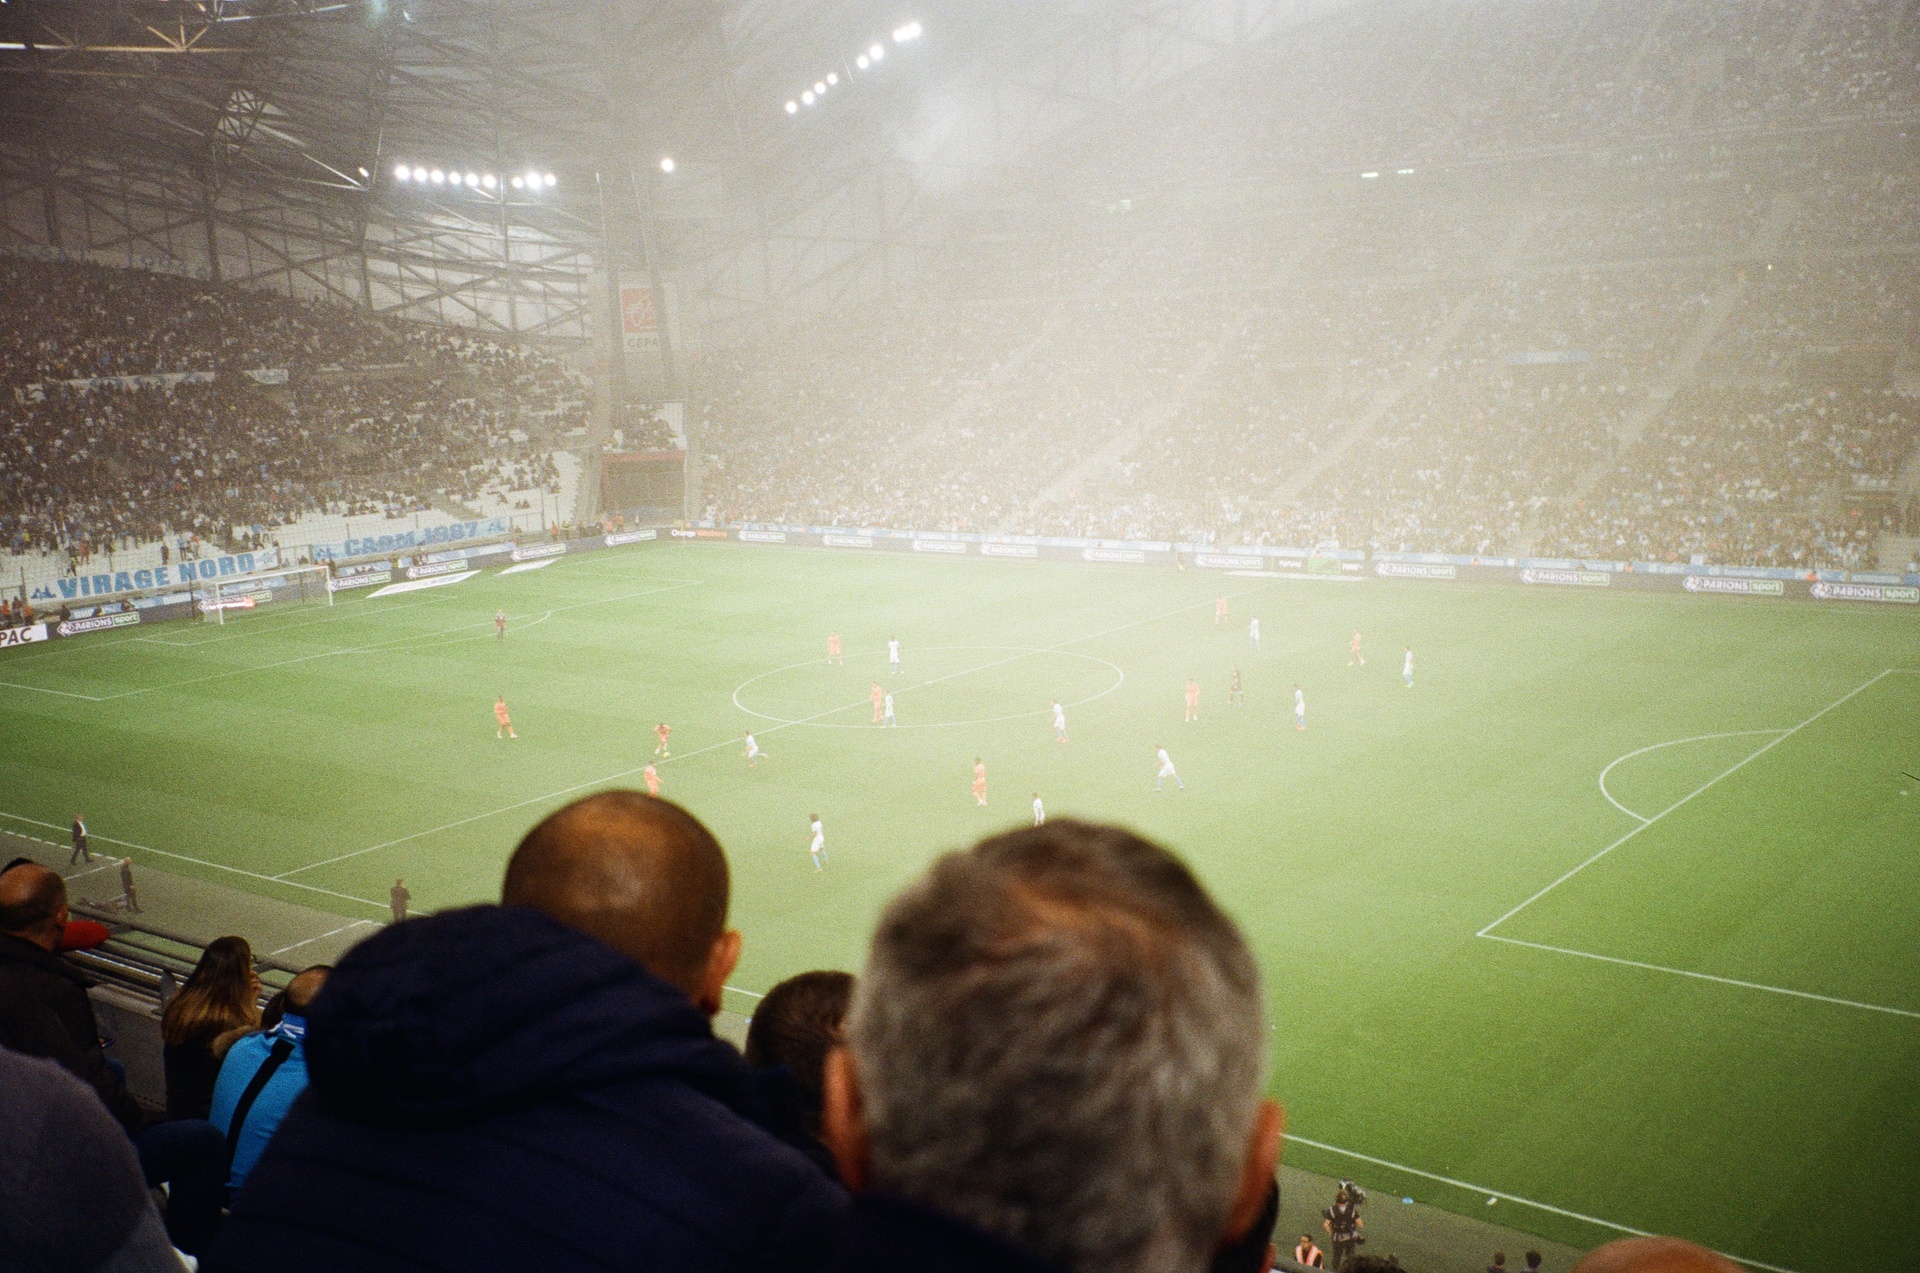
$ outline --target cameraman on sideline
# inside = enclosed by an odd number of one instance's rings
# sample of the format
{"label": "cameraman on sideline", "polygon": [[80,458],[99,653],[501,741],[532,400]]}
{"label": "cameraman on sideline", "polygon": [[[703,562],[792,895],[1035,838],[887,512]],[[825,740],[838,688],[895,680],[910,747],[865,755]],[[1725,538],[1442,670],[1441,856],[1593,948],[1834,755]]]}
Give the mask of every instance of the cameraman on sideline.
{"label": "cameraman on sideline", "polygon": [[1358,1231],[1365,1226],[1358,1212],[1359,1205],[1366,1200],[1364,1192],[1350,1180],[1343,1180],[1333,1202],[1323,1213],[1323,1227],[1330,1236],[1330,1249],[1327,1267],[1331,1270],[1339,1271],[1353,1255],[1358,1245],[1365,1241]]}

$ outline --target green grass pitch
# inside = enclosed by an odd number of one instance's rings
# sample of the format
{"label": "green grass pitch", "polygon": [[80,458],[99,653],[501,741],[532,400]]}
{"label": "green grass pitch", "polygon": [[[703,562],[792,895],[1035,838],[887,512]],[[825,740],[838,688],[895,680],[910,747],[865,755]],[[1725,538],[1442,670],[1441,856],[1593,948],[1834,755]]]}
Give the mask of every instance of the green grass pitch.
{"label": "green grass pitch", "polygon": [[[857,967],[876,910],[935,854],[1030,819],[1030,807],[1128,823],[1182,851],[1245,926],[1268,976],[1275,1090],[1290,1110],[1290,1162],[1438,1203],[1581,1244],[1616,1235],[1576,1216],[1687,1236],[1751,1260],[1798,1271],[1909,1268],[1920,1240],[1920,788],[1898,774],[1920,769],[1920,630],[1911,614],[1780,602],[1411,583],[1300,581],[1113,568],[677,544],[566,558],[548,568],[400,596],[106,634],[0,656],[0,810],[8,827],[64,826],[73,813],[166,868],[371,919],[400,875],[426,910],[491,898],[518,835],[567,797],[614,781],[637,786],[660,719],[674,726],[663,791],[709,821],[730,850],[746,952],[733,984],[751,992],[811,966]],[[1153,793],[1153,746],[1168,746],[1187,789]],[[874,680],[897,694],[898,729],[869,725]],[[826,823],[829,868],[809,864],[807,817]],[[520,739],[496,741],[491,704],[506,696]],[[990,806],[979,809],[968,791],[976,755],[988,764]],[[1202,684],[1199,723],[1182,722],[1187,676]],[[1067,703],[1071,742],[1056,744],[1047,707]],[[753,727],[768,758],[750,771],[740,737]],[[1293,683],[1307,693],[1307,730],[1292,728]],[[1245,673],[1246,705],[1226,702],[1233,665]],[[1364,633],[1365,667],[1347,666],[1353,628]],[[845,667],[824,663],[833,630],[845,640]],[[1401,684],[1401,646],[1416,653],[1415,687]],[[889,636],[904,644],[897,678],[884,665]],[[507,641],[492,635],[495,607],[512,617]],[[1265,649],[1249,649],[1246,622],[1258,616]]]}

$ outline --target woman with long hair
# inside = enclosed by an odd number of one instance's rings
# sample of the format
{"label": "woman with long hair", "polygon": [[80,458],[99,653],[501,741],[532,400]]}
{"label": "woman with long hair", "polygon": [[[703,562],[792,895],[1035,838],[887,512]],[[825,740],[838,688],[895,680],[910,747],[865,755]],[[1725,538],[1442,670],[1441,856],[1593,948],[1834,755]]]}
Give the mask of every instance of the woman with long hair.
{"label": "woman with long hair", "polygon": [[242,937],[226,936],[209,943],[188,980],[168,1003],[162,1017],[168,1119],[207,1118],[220,1063],[215,1043],[228,1031],[258,1027],[260,1019],[259,998],[261,983],[253,969],[250,945]]}

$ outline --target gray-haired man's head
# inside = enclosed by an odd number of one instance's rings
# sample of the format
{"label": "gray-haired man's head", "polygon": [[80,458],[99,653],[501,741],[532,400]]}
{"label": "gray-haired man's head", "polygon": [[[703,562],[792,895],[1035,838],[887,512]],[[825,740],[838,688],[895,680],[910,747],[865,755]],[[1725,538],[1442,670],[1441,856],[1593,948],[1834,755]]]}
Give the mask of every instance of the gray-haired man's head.
{"label": "gray-haired man's head", "polygon": [[1266,1044],[1258,973],[1241,935],[1182,863],[1163,849],[1116,828],[1060,821],[994,838],[940,860],[884,912],[847,1023],[848,1046],[829,1066],[825,1130],[850,1184],[905,1195],[1026,1246],[1077,1273],[1199,1269],[1224,1239],[1238,1236],[1256,1217],[1272,1175],[1281,1115],[1260,1097]]}

